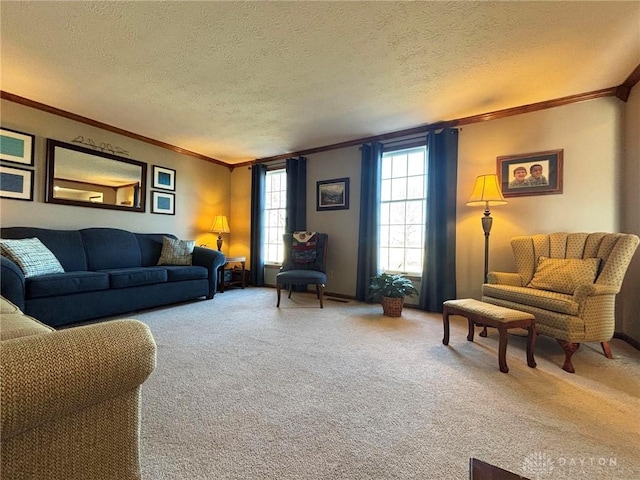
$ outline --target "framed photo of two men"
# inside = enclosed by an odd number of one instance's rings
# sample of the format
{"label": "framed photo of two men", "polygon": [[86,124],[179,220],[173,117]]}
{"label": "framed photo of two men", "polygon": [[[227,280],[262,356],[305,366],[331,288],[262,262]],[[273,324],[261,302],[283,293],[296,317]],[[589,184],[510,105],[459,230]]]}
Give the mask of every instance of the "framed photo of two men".
{"label": "framed photo of two men", "polygon": [[497,157],[497,173],[502,193],[505,198],[525,196],[555,194],[562,194],[563,188],[563,149],[526,154]]}

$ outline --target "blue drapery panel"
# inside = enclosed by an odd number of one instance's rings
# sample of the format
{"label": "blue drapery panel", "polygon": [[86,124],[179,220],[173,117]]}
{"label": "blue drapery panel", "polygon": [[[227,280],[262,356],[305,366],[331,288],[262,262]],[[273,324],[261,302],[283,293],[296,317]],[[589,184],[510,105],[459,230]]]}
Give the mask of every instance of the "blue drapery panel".
{"label": "blue drapery panel", "polygon": [[251,211],[251,231],[250,254],[250,272],[251,284],[255,286],[264,286],[264,272],[263,243],[265,198],[266,182],[266,166],[257,164],[252,166],[251,176],[252,178]]}
{"label": "blue drapery panel", "polygon": [[427,201],[425,251],[419,305],[422,309],[433,312],[442,312],[444,300],[456,299],[456,267],[455,263],[456,245],[456,207],[458,136],[458,130],[447,128],[438,133],[432,132],[427,133]]}
{"label": "blue drapery panel", "polygon": [[378,273],[378,254],[379,234],[378,230],[380,198],[380,177],[382,150],[382,144],[378,143],[362,144],[360,213],[356,294],[356,298],[362,301],[366,300],[370,278]]}
{"label": "blue drapery panel", "polygon": [[286,159],[287,199],[285,233],[292,233],[296,231],[303,231],[307,230],[306,223],[306,165],[307,159],[304,157]]}

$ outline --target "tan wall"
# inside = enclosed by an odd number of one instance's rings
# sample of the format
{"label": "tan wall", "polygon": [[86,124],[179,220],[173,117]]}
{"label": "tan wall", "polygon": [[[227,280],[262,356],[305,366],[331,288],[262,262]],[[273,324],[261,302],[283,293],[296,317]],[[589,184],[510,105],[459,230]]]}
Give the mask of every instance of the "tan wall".
{"label": "tan wall", "polygon": [[[327,270],[327,291],[347,295],[355,295],[357,262],[360,201],[360,186],[361,154],[358,146],[344,149],[325,152],[308,156],[307,173],[307,228],[312,231],[328,233]],[[350,181],[349,210],[321,211],[316,211],[316,181],[348,177]]]}
{"label": "tan wall", "polygon": [[[622,215],[623,231],[640,235],[640,96],[640,87],[636,86],[633,90],[626,106],[625,131],[625,161],[623,170],[624,188]],[[636,252],[624,281],[618,304],[616,331],[624,333],[640,343],[640,250]]]}
{"label": "tan wall", "polygon": [[[0,199],[0,221],[2,226],[38,226],[48,228],[72,229],[91,227],[113,227],[138,232],[172,233],[182,238],[195,238],[198,244],[205,243],[215,246],[215,236],[207,232],[216,213],[228,214],[229,204],[230,172],[228,168],[180,154],[126,137],[11,102],[1,100],[2,126],[36,135],[35,156],[35,189],[33,202]],[[130,158],[148,163],[148,187],[152,184],[152,165],[159,165],[177,170],[175,216],[150,214],[150,191],[147,192],[147,207],[145,213],[126,212],[44,203],[46,161],[45,142],[47,137],[71,143],[78,135],[93,139],[98,144],[105,142],[122,148],[130,153]]]}
{"label": "tan wall", "polygon": [[242,256],[246,257],[246,265],[250,270],[250,261],[249,263],[250,249],[251,215],[251,169],[247,167],[238,167],[233,170],[230,177],[230,215],[229,220],[231,233],[229,234],[230,246],[229,250],[223,249],[231,256]]}
{"label": "tan wall", "polygon": [[458,191],[457,266],[458,296],[479,298],[484,266],[484,237],[481,226],[482,208],[466,206],[476,176],[485,173],[496,173],[496,156],[528,153],[556,149],[564,149],[564,186],[562,195],[544,195],[510,198],[507,205],[492,207],[493,226],[490,237],[489,271],[516,271],[509,241],[512,236],[565,231],[570,232],[620,231],[619,209],[621,161],[621,137],[624,102],[609,97],[466,126],[461,129],[459,148]]}

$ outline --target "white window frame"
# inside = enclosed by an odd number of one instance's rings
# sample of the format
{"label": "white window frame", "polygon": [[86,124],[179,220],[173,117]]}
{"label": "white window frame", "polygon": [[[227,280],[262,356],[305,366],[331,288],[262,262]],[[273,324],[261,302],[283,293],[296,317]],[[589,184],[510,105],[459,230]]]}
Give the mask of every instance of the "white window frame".
{"label": "white window frame", "polygon": [[[401,273],[411,277],[421,278],[424,258],[424,244],[426,225],[427,191],[426,182],[427,172],[426,145],[384,151],[382,156],[378,234],[378,263],[382,271],[390,273]],[[422,168],[418,167],[421,158]]]}
{"label": "white window frame", "polygon": [[263,228],[263,240],[262,251],[265,265],[281,265],[284,258],[284,249],[283,236],[285,232],[286,209],[287,205],[286,199],[287,195],[286,168],[275,168],[267,171],[265,181],[265,204]]}

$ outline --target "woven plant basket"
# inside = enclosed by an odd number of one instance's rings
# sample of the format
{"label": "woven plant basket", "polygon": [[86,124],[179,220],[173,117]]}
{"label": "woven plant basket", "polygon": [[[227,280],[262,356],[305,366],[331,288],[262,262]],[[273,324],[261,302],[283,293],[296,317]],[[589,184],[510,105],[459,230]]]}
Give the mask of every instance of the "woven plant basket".
{"label": "woven plant basket", "polygon": [[394,317],[399,317],[401,316],[404,300],[403,296],[402,298],[383,297],[381,304],[383,308],[383,312],[385,316]]}

